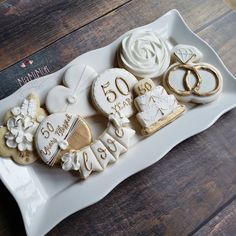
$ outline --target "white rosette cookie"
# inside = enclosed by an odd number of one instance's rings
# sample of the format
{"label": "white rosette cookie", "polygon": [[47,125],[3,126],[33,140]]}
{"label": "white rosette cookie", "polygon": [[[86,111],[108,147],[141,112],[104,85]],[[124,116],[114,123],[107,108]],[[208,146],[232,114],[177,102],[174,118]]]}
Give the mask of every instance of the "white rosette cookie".
{"label": "white rosette cookie", "polygon": [[170,63],[170,53],[167,44],[164,39],[162,39],[158,33],[154,31],[148,30],[137,30],[132,33],[124,38],[117,53],[117,60],[120,67],[124,68],[136,76],[140,78],[154,78],[159,76],[163,74],[168,67]]}

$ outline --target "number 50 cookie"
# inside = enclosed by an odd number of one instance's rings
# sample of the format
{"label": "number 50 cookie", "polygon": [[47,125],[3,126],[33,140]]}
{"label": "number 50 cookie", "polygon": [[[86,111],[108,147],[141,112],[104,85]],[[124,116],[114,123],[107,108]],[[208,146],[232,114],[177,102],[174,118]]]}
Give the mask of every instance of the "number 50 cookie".
{"label": "number 50 cookie", "polygon": [[97,108],[100,111],[107,116],[111,114],[117,114],[121,116],[128,117],[132,116],[134,114],[133,99],[132,91],[133,87],[137,82],[137,79],[129,72],[123,69],[114,68],[110,69],[104,71],[94,82],[92,86],[92,97],[94,104]]}

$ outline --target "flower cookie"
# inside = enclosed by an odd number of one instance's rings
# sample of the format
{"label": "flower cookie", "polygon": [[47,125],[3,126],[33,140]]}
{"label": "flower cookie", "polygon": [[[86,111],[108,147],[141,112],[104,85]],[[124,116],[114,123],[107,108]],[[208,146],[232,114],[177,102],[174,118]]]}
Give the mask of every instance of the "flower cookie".
{"label": "flower cookie", "polygon": [[61,159],[62,169],[68,171],[72,170],[80,172],[81,178],[85,179],[93,172],[101,171],[106,168],[107,165],[116,162],[120,155],[128,150],[129,145],[131,139],[135,133],[135,131],[127,126],[129,121],[127,118],[122,118],[117,115],[110,115],[109,118],[110,121],[107,128],[101,136],[88,146],[79,150],[69,152],[64,154]]}
{"label": "flower cookie", "polygon": [[16,162],[23,165],[30,164],[37,160],[38,157],[33,144],[34,142],[34,136],[37,128],[42,120],[46,115],[45,109],[40,108],[40,101],[37,95],[32,93],[26,98],[20,106],[16,106],[6,113],[3,124],[5,125],[0,128],[0,156],[10,157]]}
{"label": "flower cookie", "polygon": [[161,86],[156,87],[151,79],[142,79],[135,85],[134,89],[137,95],[138,95],[135,99],[135,103],[136,107],[139,112],[137,113],[136,118],[143,128],[142,129],[142,135],[149,135],[165,126],[174,120],[178,117],[185,111],[185,107],[177,102],[176,98],[172,95],[168,95],[164,88]]}
{"label": "flower cookie", "polygon": [[206,63],[200,62],[202,55],[200,51],[196,48],[192,46],[186,45],[177,45],[172,51],[173,56],[177,62],[170,66],[165,74],[163,78],[163,84],[166,90],[170,93],[174,94],[176,98],[180,101],[185,102],[204,103],[208,103],[213,101],[218,98],[222,90],[223,86],[223,80],[221,74],[218,69],[211,65]]}
{"label": "flower cookie", "polygon": [[92,137],[90,129],[85,120],[81,117],[77,115],[67,112],[61,113],[55,113],[50,115],[43,120],[37,130],[35,137],[35,143],[38,154],[45,163],[52,166],[60,160],[60,157],[70,150],[74,150],[79,149],[87,145],[92,141]]}
{"label": "flower cookie", "polygon": [[137,82],[137,78],[129,72],[123,69],[117,68],[111,68],[113,69],[108,69],[98,76],[94,82],[93,82],[91,94],[92,94],[92,99],[94,104],[99,111],[108,117],[111,114],[116,114],[121,115],[125,117],[130,117],[134,114],[135,110],[133,104],[133,98],[132,91],[133,87]]}
{"label": "flower cookie", "polygon": [[170,63],[170,53],[166,41],[160,37],[160,36],[157,32],[149,30],[136,30],[130,34],[125,37],[122,41],[119,49],[117,53],[117,59],[119,67],[124,68],[139,78],[154,78],[159,76],[163,74],[168,67]]}
{"label": "flower cookie", "polygon": [[89,101],[89,90],[91,85],[93,81],[97,76],[97,74],[95,70],[89,66],[85,65],[73,65],[66,70],[63,77],[63,82],[62,80],[63,85],[56,86],[50,90],[46,98],[46,104],[47,110],[51,113],[64,112],[68,112],[81,115],[83,117],[87,117],[95,114],[96,112],[90,104]]}

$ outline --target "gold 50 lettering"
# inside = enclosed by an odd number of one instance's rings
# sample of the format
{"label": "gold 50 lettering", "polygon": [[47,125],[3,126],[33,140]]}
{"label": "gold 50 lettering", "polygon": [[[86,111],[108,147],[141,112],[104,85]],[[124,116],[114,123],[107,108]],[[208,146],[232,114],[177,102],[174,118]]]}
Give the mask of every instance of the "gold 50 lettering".
{"label": "gold 50 lettering", "polygon": [[[110,84],[109,80],[107,83],[101,85],[103,91],[105,96],[106,96],[107,101],[111,103],[115,102],[115,99],[116,101],[118,95],[117,92],[118,91],[120,94],[125,96],[129,95],[130,91],[130,89],[129,85],[126,80],[121,77],[116,77],[115,82],[115,84],[117,91],[114,90],[115,89],[110,88]],[[122,85],[123,83],[123,87]]]}
{"label": "gold 50 lettering", "polygon": [[46,123],[46,128],[44,127],[41,128],[41,132],[44,137],[44,138],[48,139],[50,136],[50,132],[54,132],[54,128],[52,124],[49,122]]}
{"label": "gold 50 lettering", "polygon": [[152,90],[152,85],[150,83],[146,82],[144,84],[140,84],[140,86],[138,86],[138,89],[141,95],[145,94],[147,92]]}

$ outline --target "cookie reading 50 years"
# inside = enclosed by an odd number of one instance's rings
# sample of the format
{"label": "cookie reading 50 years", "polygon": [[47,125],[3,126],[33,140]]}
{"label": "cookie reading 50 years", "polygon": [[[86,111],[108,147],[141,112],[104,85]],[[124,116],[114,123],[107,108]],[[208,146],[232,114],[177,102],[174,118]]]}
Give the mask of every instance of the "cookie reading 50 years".
{"label": "cookie reading 50 years", "polygon": [[65,112],[66,113],[56,113],[49,116],[44,119],[41,123],[37,130],[35,144],[36,142],[36,148],[39,155],[44,162],[50,165],[53,165],[58,162],[59,158],[68,150],[79,149],[90,144],[92,138],[90,130],[84,119],[77,115]]}
{"label": "cookie reading 50 years", "polygon": [[116,114],[128,117],[132,116],[134,113],[133,98],[132,91],[133,87],[137,82],[137,78],[129,72],[123,69],[114,68],[110,69],[104,71],[94,82],[92,86],[92,97],[95,107],[100,111],[107,116],[111,114]]}

